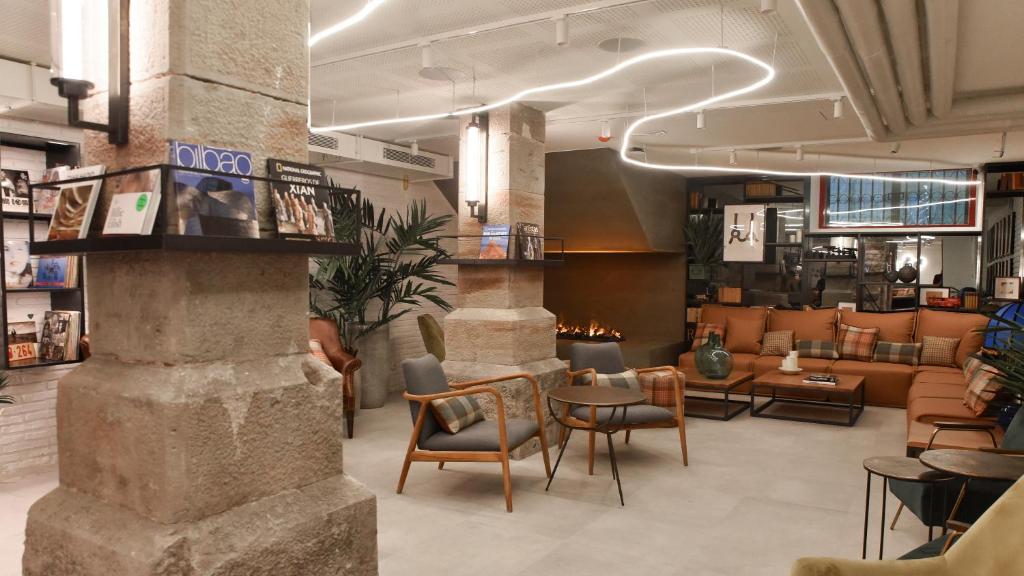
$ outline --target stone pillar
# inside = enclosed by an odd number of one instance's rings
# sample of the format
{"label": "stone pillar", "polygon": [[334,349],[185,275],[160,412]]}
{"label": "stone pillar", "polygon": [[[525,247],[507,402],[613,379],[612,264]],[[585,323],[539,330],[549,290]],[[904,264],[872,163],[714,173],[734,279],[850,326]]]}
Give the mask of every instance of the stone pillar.
{"label": "stone pillar", "polygon": [[[307,258],[296,255],[152,252],[148,253],[90,255],[87,262],[88,318],[93,356],[61,380],[57,400],[60,486],[34,504],[28,515],[23,572],[26,576],[217,575],[288,576],[377,574],[376,500],[361,484],[342,473],[341,377],[308,354]],[[88,134],[84,160],[111,168],[167,162],[170,139],[252,152],[258,173],[264,173],[268,157],[305,161],[306,135],[308,1],[148,0],[131,4],[132,108],[130,144],[120,148],[109,147],[103,134]],[[257,189],[262,230],[272,230],[268,191]],[[91,103],[86,112],[96,114],[99,103]]]}
{"label": "stone pillar", "polygon": [[[555,357],[555,316],[543,308],[543,268],[538,266],[513,267],[464,265],[459,267],[457,308],[445,318],[446,359],[444,366],[446,372],[460,381],[524,372],[533,374],[540,380],[542,391],[564,384],[565,365]],[[487,224],[509,224],[514,235],[517,221],[544,225],[544,157],[545,118],[543,112],[518,102],[489,112],[487,168]],[[499,384],[508,411],[513,417],[534,418],[534,409],[530,388],[521,382]],[[464,200],[464,190],[460,189],[459,210],[459,235],[479,235],[483,226],[471,216]],[[479,237],[461,240],[458,250],[461,257],[476,258],[479,253]],[[540,447],[535,439],[512,455],[520,458],[536,452]],[[548,416],[548,438],[553,442],[557,436],[554,422]],[[463,118],[460,134],[464,135],[469,118]],[[509,251],[516,249],[514,237],[509,244]],[[460,162],[460,173],[467,168]]]}

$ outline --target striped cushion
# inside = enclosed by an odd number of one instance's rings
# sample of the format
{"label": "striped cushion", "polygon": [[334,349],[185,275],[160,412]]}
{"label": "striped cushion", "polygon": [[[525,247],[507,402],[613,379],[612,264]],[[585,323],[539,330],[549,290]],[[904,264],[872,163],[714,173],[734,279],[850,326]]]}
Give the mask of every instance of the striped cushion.
{"label": "striped cushion", "polygon": [[717,333],[724,342],[725,332],[725,326],[721,324],[709,323],[698,323],[695,332],[691,348],[691,350],[695,350],[699,347],[707,343],[708,337],[711,333]]}
{"label": "striped cushion", "polygon": [[794,334],[792,330],[782,330],[778,331],[773,331],[765,332],[762,342],[761,355],[786,356],[793,348],[793,336]]}
{"label": "striped cushion", "polygon": [[329,366],[333,367],[329,359],[324,352],[321,341],[316,339],[309,340],[310,352],[316,358]]}
{"label": "striped cushion", "polygon": [[432,400],[430,404],[438,423],[448,432],[453,434],[479,421],[484,420],[484,415],[480,405],[473,396],[456,396],[452,397]]}
{"label": "striped cushion", "polygon": [[[606,374],[597,373],[597,385],[637,390],[641,390],[637,373],[633,369],[628,369],[622,373]],[[590,373],[581,376],[585,385],[591,385]]]}
{"label": "striped cushion", "polygon": [[1002,387],[998,378],[1002,375],[999,371],[985,363],[977,357],[971,356],[966,359],[963,370],[967,384],[963,397],[964,405],[977,416],[981,416],[986,410],[989,404],[996,396]]}
{"label": "striped cushion", "polygon": [[837,339],[837,346],[840,357],[846,359],[864,361],[871,361],[879,331],[878,327],[868,328],[862,328],[841,324]]}
{"label": "striped cushion", "polygon": [[944,337],[924,336],[922,339],[922,347],[920,359],[920,364],[926,365],[945,366],[957,367],[955,358],[960,339],[953,337]]}
{"label": "striped cushion", "polygon": [[918,343],[880,342],[876,344],[873,361],[878,362],[898,363],[900,364],[917,365],[920,352],[922,345]]}
{"label": "striped cushion", "polygon": [[806,358],[838,359],[839,356],[834,342],[827,340],[797,340],[796,347],[799,357]]}

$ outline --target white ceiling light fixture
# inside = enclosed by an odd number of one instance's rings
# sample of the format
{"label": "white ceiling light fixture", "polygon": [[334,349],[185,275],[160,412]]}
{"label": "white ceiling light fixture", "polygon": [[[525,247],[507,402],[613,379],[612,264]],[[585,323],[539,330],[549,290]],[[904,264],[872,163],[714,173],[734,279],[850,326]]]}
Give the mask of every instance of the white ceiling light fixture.
{"label": "white ceiling light fixture", "polygon": [[772,14],[776,12],[777,8],[777,0],[761,0],[760,5],[760,12],[764,14]]}
{"label": "white ceiling light fixture", "polygon": [[569,44],[569,25],[567,16],[563,16],[555,19],[556,39],[556,44],[559,46],[565,46]]}
{"label": "white ceiling light fixture", "polygon": [[890,148],[890,154],[895,155],[896,155],[900,152],[901,148],[901,142],[894,142]]}
{"label": "white ceiling light fixture", "polygon": [[833,119],[839,119],[843,118],[844,114],[844,103],[842,98],[839,98],[833,101]]}
{"label": "white ceiling light fixture", "polygon": [[697,129],[706,129],[706,121],[704,109],[697,112],[696,121],[696,125]]}
{"label": "white ceiling light fixture", "polygon": [[804,159],[804,150],[802,145],[798,145],[796,148],[796,160],[799,161],[803,161]]}
{"label": "white ceiling light fixture", "polygon": [[426,69],[435,68],[435,60],[433,47],[428,43],[421,45],[421,68]]}
{"label": "white ceiling light fixture", "polygon": [[729,157],[728,161],[730,165],[736,165],[737,163],[737,153],[735,149],[731,149],[729,152]]}
{"label": "white ceiling light fixture", "polygon": [[611,133],[610,124],[609,120],[605,119],[601,121],[600,137],[599,135],[598,140],[603,143],[608,142],[611,138]]}
{"label": "white ceiling light fixture", "polygon": [[328,37],[333,35],[362,21],[387,0],[368,0],[364,6],[358,12],[321,31],[311,35],[308,42],[308,46],[311,47]]}
{"label": "white ceiling light fixture", "polygon": [[1007,137],[1007,132],[1002,132],[999,145],[994,151],[993,157],[998,159],[1004,157]]}
{"label": "white ceiling light fixture", "polygon": [[419,149],[418,142],[417,140],[413,140],[410,147],[411,155],[416,156],[420,155],[419,154]]}

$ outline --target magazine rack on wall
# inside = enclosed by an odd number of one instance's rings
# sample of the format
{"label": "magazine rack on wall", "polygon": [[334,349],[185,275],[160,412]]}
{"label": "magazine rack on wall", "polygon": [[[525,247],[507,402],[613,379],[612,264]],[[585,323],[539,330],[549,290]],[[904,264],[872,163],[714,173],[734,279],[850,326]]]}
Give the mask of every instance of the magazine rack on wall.
{"label": "magazine rack on wall", "polygon": [[[506,258],[455,258],[443,259],[438,262],[443,265],[487,266],[514,267],[541,267],[562,266],[565,261],[564,238],[528,235],[522,235],[511,232],[507,234],[487,235],[452,235],[440,236],[444,239],[454,240],[461,245],[463,240],[472,241],[480,241],[484,238],[506,238],[505,244]],[[536,258],[529,258],[511,257],[521,251],[519,243],[528,241],[538,242],[539,247]],[[557,245],[557,250],[550,249],[553,243]]]}
{"label": "magazine rack on wall", "polygon": [[[32,255],[61,255],[145,251],[233,252],[323,255],[352,255],[358,253],[358,245],[352,241],[344,242],[292,239],[276,237],[246,237],[178,234],[166,232],[174,229],[169,217],[176,208],[176,196],[172,176],[178,172],[239,179],[238,174],[165,164],[159,164],[115,171],[93,176],[65,180],[46,184],[46,186],[63,186],[100,180],[105,182],[113,178],[159,169],[162,193],[153,228],[153,234],[104,236],[102,232],[106,217],[106,210],[111,194],[101,186],[99,201],[85,238],[36,241],[33,235],[30,247]],[[335,200],[355,207],[360,204],[360,191],[353,189],[321,186],[328,189]],[[254,182],[287,184],[286,181],[257,176],[244,176]],[[35,213],[30,209],[30,220]]]}

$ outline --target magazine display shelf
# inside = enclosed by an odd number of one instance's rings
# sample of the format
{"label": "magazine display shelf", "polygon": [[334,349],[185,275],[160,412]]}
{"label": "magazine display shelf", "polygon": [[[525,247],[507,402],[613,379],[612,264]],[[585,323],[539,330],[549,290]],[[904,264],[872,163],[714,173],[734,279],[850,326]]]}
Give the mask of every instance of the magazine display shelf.
{"label": "magazine display shelf", "polygon": [[[510,257],[501,259],[471,258],[455,258],[441,259],[438,263],[442,265],[509,267],[545,267],[562,266],[565,262],[564,237],[548,237],[541,237],[544,246],[550,246],[550,242],[558,242],[558,251],[544,249],[541,253],[543,258],[535,259],[514,258]],[[477,239],[488,237],[483,235],[447,235],[440,238],[452,240]],[[505,236],[509,237],[507,253],[511,256],[514,251],[512,246],[519,247],[511,241],[515,239],[517,243],[521,235],[511,233],[495,236]]]}
{"label": "magazine display shelf", "polygon": [[[29,248],[33,255],[86,255],[92,253],[104,253],[150,251],[229,252],[322,255],[353,255],[358,253],[358,245],[354,243],[317,241],[282,238],[258,238],[188,235],[160,233],[145,235],[101,236],[104,217],[97,212],[93,218],[86,238],[65,240],[37,241],[33,238]],[[96,176],[71,179],[31,186],[55,187],[108,179],[119,176],[158,169],[161,173],[162,195],[154,226],[155,231],[167,229],[167,211],[176,196],[168,183],[175,181],[170,176],[176,172],[183,172],[237,178],[238,174],[194,168],[187,168],[166,164],[158,164],[109,172]],[[342,188],[329,188],[333,195],[346,197],[343,201],[358,207],[361,197],[359,190]],[[245,176],[255,182],[272,183],[288,183],[280,180],[257,176]],[[35,216],[30,202],[29,220]],[[35,234],[30,225],[30,233]]]}

